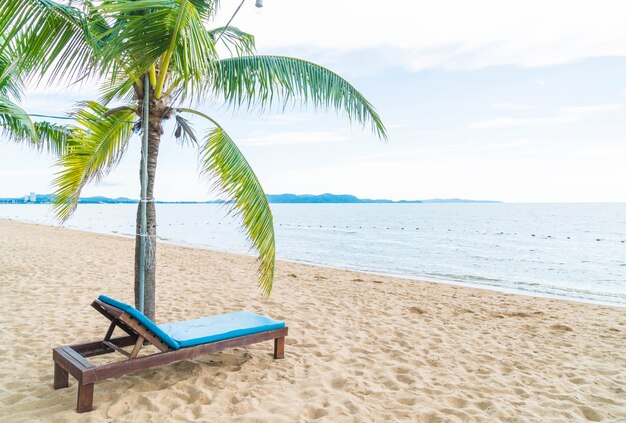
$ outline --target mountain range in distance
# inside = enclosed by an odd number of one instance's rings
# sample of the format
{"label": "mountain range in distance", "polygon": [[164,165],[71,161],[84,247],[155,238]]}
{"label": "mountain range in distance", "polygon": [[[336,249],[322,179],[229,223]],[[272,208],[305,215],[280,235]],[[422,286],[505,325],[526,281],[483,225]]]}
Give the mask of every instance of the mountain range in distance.
{"label": "mountain range in distance", "polygon": [[[362,199],[353,195],[345,194],[339,195],[327,193],[321,195],[275,194],[267,194],[268,203],[285,204],[348,204],[371,203],[394,204],[421,203],[500,203],[500,201],[482,200],[471,200],[455,198],[443,199],[409,200],[400,200],[396,201],[387,199]],[[137,204],[138,200],[124,197],[112,198],[100,196],[92,197],[81,197],[78,203],[87,204]],[[53,194],[37,194],[34,201],[29,201],[28,197],[20,198],[0,198],[0,203],[29,204],[35,204],[50,203],[53,197]],[[169,204],[198,204],[225,203],[225,200],[213,200],[211,201],[156,201],[156,203]]]}
{"label": "mountain range in distance", "polygon": [[278,195],[267,194],[269,203],[391,203],[395,204],[412,203],[499,203],[499,201],[468,200],[456,198],[446,199],[407,200],[400,200],[396,201],[388,199],[362,199],[348,194],[338,195],[328,193],[317,195],[278,194]]}

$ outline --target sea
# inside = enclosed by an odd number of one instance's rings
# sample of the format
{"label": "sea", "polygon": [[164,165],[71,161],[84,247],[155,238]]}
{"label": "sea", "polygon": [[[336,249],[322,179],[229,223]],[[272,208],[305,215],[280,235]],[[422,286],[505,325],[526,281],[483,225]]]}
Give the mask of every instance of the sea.
{"label": "sea", "polygon": [[[626,203],[539,204],[507,203],[435,204],[272,204],[277,244],[277,258],[378,274],[449,283],[536,296],[543,296],[626,307]],[[236,253],[253,254],[236,216],[229,215],[226,206],[217,204],[157,204],[158,237],[159,241]],[[135,235],[136,204],[81,204],[72,218],[63,227],[127,236]],[[55,226],[52,209],[47,204],[0,204],[0,217]]]}

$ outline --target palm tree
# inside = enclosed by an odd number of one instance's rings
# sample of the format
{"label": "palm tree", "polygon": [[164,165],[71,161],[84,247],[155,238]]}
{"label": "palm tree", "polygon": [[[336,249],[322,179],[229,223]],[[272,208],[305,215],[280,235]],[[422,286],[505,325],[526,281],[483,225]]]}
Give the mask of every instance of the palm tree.
{"label": "palm tree", "polygon": [[[43,121],[39,122],[33,122],[28,113],[16,103],[21,99],[23,88],[23,81],[11,66],[14,62],[7,49],[3,49],[0,53],[0,133],[9,139],[18,142],[23,142],[39,150],[45,150],[59,156],[63,151],[68,133],[68,129],[64,126]],[[3,40],[0,36],[0,44]]]}
{"label": "palm tree", "polygon": [[[76,123],[71,133],[67,152],[60,161],[62,168],[56,179],[56,215],[64,221],[75,209],[82,188],[91,181],[99,180],[114,168],[126,151],[134,131],[146,128],[148,135],[148,193],[147,213],[149,248],[155,252],[156,216],[153,195],[159,146],[166,121],[173,120],[176,138],[197,144],[201,161],[200,172],[208,176],[234,213],[240,215],[246,235],[259,256],[259,285],[263,293],[269,295],[274,277],[275,247],[272,213],[261,185],[247,161],[231,138],[213,117],[190,107],[200,101],[209,100],[222,103],[234,110],[267,110],[278,105],[283,107],[295,101],[321,108],[343,111],[349,119],[370,127],[379,138],[387,138],[384,125],[370,103],[348,82],[324,67],[297,58],[255,55],[254,36],[232,27],[207,30],[205,25],[215,16],[218,1],[212,0],[133,0],[74,1],[72,7],[49,0],[4,0],[0,10],[0,28],[12,42],[21,58],[19,68],[30,75],[46,75],[50,79],[96,80],[100,85],[102,94],[100,100],[81,103],[73,115]],[[155,260],[151,259],[145,274],[144,312],[152,319],[155,314]],[[211,128],[201,138],[192,130],[187,120],[191,114],[204,119]],[[139,303],[138,283],[139,241],[137,236],[135,259],[135,303]],[[230,51],[230,57],[221,59],[215,47],[219,39]],[[144,92],[148,92],[149,114],[147,123],[142,120]]]}

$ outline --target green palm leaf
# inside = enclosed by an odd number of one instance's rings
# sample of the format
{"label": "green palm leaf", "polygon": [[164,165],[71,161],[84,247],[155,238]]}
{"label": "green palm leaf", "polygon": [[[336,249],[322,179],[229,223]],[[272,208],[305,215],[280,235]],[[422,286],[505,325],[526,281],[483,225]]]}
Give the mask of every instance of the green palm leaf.
{"label": "green palm leaf", "polygon": [[0,46],[1,51],[7,48],[16,53],[15,57],[19,58],[16,67],[22,72],[43,74],[49,71],[52,79],[66,77],[70,78],[83,77],[93,70],[94,59],[98,52],[94,48],[89,31],[89,23],[87,17],[77,8],[65,5],[49,0],[3,0],[0,4],[0,33],[4,34],[7,41]]}
{"label": "green palm leaf", "polygon": [[26,141],[30,147],[34,147],[40,151],[44,150],[55,155],[60,156],[64,151],[66,147],[69,135],[69,131],[68,127],[48,122],[33,122],[28,114],[20,107],[6,98],[0,97],[0,132],[9,139],[18,142],[22,142]]}
{"label": "green palm leaf", "polygon": [[57,156],[61,156],[65,152],[70,134],[70,130],[68,126],[56,124],[44,121],[34,123],[35,131],[40,141],[36,144],[39,150],[45,150],[48,152]]}
{"label": "green palm leaf", "polygon": [[100,101],[103,105],[107,105],[114,100],[121,100],[125,102],[131,102],[136,100],[143,87],[139,85],[131,78],[127,77],[123,74],[119,74],[119,78],[115,78],[100,85]]}
{"label": "green palm leaf", "polygon": [[202,15],[210,12],[213,2],[178,0],[138,0],[132,1],[104,0],[100,5],[94,7],[94,11],[107,21],[116,22],[110,28],[99,35],[99,39],[107,38],[103,48],[103,59],[108,63],[121,59],[128,75],[137,78],[156,65],[160,74],[155,89],[160,98],[167,76],[173,76],[175,80],[181,81],[184,89],[197,84],[198,79],[204,78],[210,73],[216,58],[214,45],[202,22]]}
{"label": "green palm leaf", "polygon": [[227,27],[220,27],[209,31],[209,34],[215,45],[218,40],[223,43],[231,54],[231,55],[242,56],[247,56],[252,55],[256,52],[255,37],[251,34],[245,32],[233,26],[229,26]]}
{"label": "green palm leaf", "polygon": [[27,140],[34,144],[39,144],[39,140],[35,126],[26,111],[4,96],[0,95],[0,126],[3,134],[9,138],[15,141]]}
{"label": "green palm leaf", "polygon": [[345,80],[326,68],[300,59],[277,56],[251,56],[225,59],[218,62],[215,77],[210,82],[208,88],[217,97],[223,97],[231,107],[252,109],[257,107],[268,108],[278,100],[284,105],[289,101],[299,100],[305,104],[309,103],[317,107],[345,112],[349,119],[364,125],[370,123],[374,133],[381,138],[386,139],[386,130],[378,114],[364,96]]}
{"label": "green palm leaf", "polygon": [[0,132],[8,138],[17,142],[26,141],[31,146],[59,155],[63,152],[67,140],[68,132],[67,127],[47,122],[33,122],[28,113],[15,103],[12,99],[20,100],[24,85],[14,65],[15,61],[11,56],[8,49],[0,51]]}
{"label": "green palm leaf", "polygon": [[[19,100],[22,94],[24,86],[23,82],[18,73],[14,70],[13,65],[15,58],[8,49],[0,50],[0,96],[7,98],[11,97],[16,100]],[[0,36],[0,46],[3,42],[3,38]]]}
{"label": "green palm leaf", "polygon": [[260,183],[246,159],[230,137],[221,127],[217,127],[208,132],[207,141],[200,147],[201,173],[213,177],[214,185],[218,192],[230,201],[227,203],[236,214],[241,216],[247,236],[259,255],[259,287],[265,295],[269,295],[273,284],[275,260],[275,243],[272,213],[268,202]]}
{"label": "green palm leaf", "polygon": [[74,115],[76,126],[72,128],[69,138],[66,152],[59,160],[58,164],[62,167],[53,183],[57,187],[54,196],[54,207],[56,216],[59,220],[64,221],[71,216],[76,207],[80,193],[85,184],[93,180],[99,180],[115,167],[125,152],[130,138],[133,133],[133,118],[135,114],[134,110],[128,109],[119,110],[109,114],[107,108],[95,102],[87,102]]}

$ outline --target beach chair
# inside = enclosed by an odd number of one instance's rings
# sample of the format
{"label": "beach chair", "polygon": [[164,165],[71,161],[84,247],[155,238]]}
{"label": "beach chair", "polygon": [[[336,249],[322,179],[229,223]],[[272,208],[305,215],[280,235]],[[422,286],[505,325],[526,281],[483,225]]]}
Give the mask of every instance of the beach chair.
{"label": "beach chair", "polygon": [[[194,358],[199,356],[269,340],[274,340],[274,359],[284,358],[284,347],[288,329],[283,322],[249,312],[243,311],[166,324],[157,325],[132,306],[101,295],[91,305],[111,322],[103,340],[53,348],[54,372],[54,389],[69,387],[69,373],[78,381],[77,411],[81,413],[91,411],[93,407],[94,383],[138,371]],[[107,354],[115,352],[121,353],[126,356],[125,360],[99,365],[90,362],[87,357]],[[149,355],[139,356],[140,349],[147,344],[152,344],[161,351]],[[113,332],[117,326],[128,335],[112,338]],[[132,347],[127,351],[124,347]]]}

